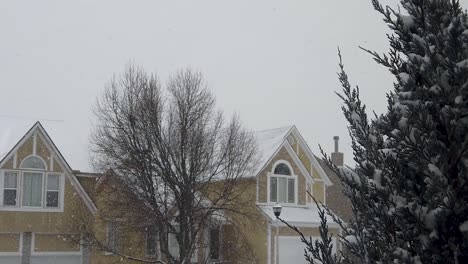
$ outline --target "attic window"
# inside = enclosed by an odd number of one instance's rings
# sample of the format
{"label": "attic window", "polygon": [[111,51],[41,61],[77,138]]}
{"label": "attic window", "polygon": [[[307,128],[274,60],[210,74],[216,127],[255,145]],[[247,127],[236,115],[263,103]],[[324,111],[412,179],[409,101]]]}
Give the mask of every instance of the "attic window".
{"label": "attic window", "polygon": [[274,170],[274,174],[279,175],[291,175],[291,171],[288,166],[284,163],[281,163],[277,165]]}
{"label": "attic window", "polygon": [[23,169],[33,169],[46,170],[46,166],[44,161],[39,157],[35,156],[29,156],[23,160],[20,167]]}

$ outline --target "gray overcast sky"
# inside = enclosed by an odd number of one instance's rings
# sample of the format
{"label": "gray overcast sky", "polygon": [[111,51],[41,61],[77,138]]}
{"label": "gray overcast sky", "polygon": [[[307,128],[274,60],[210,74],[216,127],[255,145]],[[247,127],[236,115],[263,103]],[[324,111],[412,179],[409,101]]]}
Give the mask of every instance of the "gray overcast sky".
{"label": "gray overcast sky", "polygon": [[[108,80],[115,74],[121,73],[128,61],[143,66],[146,70],[157,72],[163,81],[178,68],[190,66],[201,71],[217,98],[219,106],[229,115],[236,111],[249,129],[259,130],[295,124],[314,151],[319,155],[317,145],[321,144],[328,153],[333,149],[332,135],[341,136],[341,148],[345,153],[345,162],[352,165],[350,141],[340,107],[340,102],[334,92],[340,90],[336,74],[338,69],[337,46],[341,47],[347,69],[353,84],[359,84],[362,95],[371,110],[382,113],[386,106],[385,93],[391,88],[393,79],[386,70],[376,66],[371,57],[359,49],[358,44],[377,51],[385,51],[388,45],[385,36],[387,29],[378,14],[372,10],[370,0],[318,0],[264,1],[245,0],[225,1],[216,0],[178,1],[10,1],[0,0],[0,115],[61,120],[75,128],[76,134],[70,136],[70,140],[87,138],[92,116],[91,108]],[[382,0],[383,4],[395,5],[397,1]],[[462,4],[466,9],[468,0],[462,0]]]}

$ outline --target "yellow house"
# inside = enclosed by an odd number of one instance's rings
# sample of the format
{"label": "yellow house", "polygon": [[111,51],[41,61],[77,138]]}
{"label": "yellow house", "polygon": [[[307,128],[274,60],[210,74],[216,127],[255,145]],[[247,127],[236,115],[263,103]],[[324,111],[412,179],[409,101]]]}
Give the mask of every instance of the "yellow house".
{"label": "yellow house", "polygon": [[0,129],[0,263],[41,263],[89,263],[89,248],[78,243],[81,239],[80,234],[72,233],[65,233],[68,223],[72,222],[76,213],[93,216],[98,210],[80,181],[87,182],[89,175],[80,175],[71,169],[70,165],[58,149],[42,125],[38,122],[33,125],[16,120],[11,122],[2,122]]}
{"label": "yellow house", "polygon": [[[126,255],[142,260],[165,261],[159,252],[160,246],[154,231],[147,228],[135,228],[123,233],[121,226],[135,226],[131,223],[111,222],[107,216],[113,209],[106,205],[105,199],[115,191],[110,180],[92,173],[81,171],[89,171],[87,148],[77,143],[75,139],[65,134],[52,123],[45,126],[38,122],[32,125],[25,122],[11,122],[0,128],[0,263],[22,264],[63,263],[139,263]],[[281,218],[298,227],[308,236],[319,238],[318,228],[320,221],[315,204],[308,195],[307,191],[324,204],[339,194],[328,193],[326,188],[333,185],[320,162],[313,154],[296,127],[292,126],[256,132],[260,153],[260,162],[254,174],[243,179],[247,187],[242,199],[246,199],[250,212],[250,217],[227,215],[240,225],[234,227],[226,222],[207,228],[203,238],[205,247],[198,249],[192,258],[192,263],[304,263],[304,246],[300,241],[298,235],[275,218],[272,208],[277,203],[282,204]],[[120,255],[111,254],[99,247],[87,245],[89,226],[94,230],[93,235],[110,249],[120,251]],[[342,231],[330,219],[329,224],[333,236],[334,250],[338,253],[342,247],[336,237]],[[167,243],[176,250],[173,238],[169,236]]]}

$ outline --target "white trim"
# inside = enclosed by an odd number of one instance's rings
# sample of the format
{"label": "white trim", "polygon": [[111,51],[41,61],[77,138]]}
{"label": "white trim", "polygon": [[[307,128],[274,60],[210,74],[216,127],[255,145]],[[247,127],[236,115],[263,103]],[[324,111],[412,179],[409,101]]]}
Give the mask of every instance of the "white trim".
{"label": "white trim", "polygon": [[271,264],[271,226],[269,222],[268,221],[267,228],[267,263],[270,264]]}
{"label": "white trim", "polygon": [[49,152],[51,153],[50,158],[49,170],[52,171],[54,171],[54,156],[55,156],[53,152]]}
{"label": "white trim", "polygon": [[31,154],[35,156],[37,152],[37,133],[36,131],[33,135],[33,154]]}
{"label": "white trim", "polygon": [[[0,207],[3,207],[3,198],[4,188],[3,190],[4,182],[4,170],[0,170]],[[18,199],[17,197],[17,201],[18,203]],[[18,197],[18,194],[17,195]]]}
{"label": "white trim", "polygon": [[325,183],[326,185],[330,186],[334,185],[333,184],[316,159],[307,143],[305,143],[305,141],[301,134],[300,134],[295,126],[294,127],[294,132],[300,140],[297,140],[301,146],[301,147],[311,162],[311,163],[317,170],[322,179]]}
{"label": "white trim", "polygon": [[102,177],[102,175],[92,174],[80,173],[76,173],[75,176],[85,178],[98,178]]}
{"label": "white trim", "polygon": [[[288,207],[301,208],[310,208],[310,206],[306,204],[302,205],[296,204],[297,205],[289,204],[285,204],[284,207]],[[268,202],[262,203],[257,202],[256,205],[259,206],[271,206],[275,204],[277,202],[271,202],[273,203]]]}
{"label": "white trim", "polygon": [[[46,181],[44,187],[44,195],[45,199],[44,208],[51,209],[62,209],[63,212],[64,204],[64,200],[65,186],[64,182],[65,182],[64,174],[63,173],[53,172],[47,172],[46,175]],[[48,179],[49,175],[54,175],[58,176],[59,184],[58,190],[50,190],[53,191],[58,191],[58,199],[59,199],[58,203],[58,207],[47,207],[47,200],[48,184]]]}
{"label": "white trim", "polygon": [[80,251],[69,251],[71,252],[65,251],[48,251],[44,252],[37,252],[31,253],[31,256],[82,256],[82,252]]}
{"label": "white trim", "polygon": [[21,252],[0,252],[0,256],[21,256]]}
{"label": "white trim", "polygon": [[[304,222],[288,221],[288,223],[295,226],[299,228],[304,227],[311,227],[316,228],[320,227],[321,223],[319,222],[313,223],[315,222]],[[341,227],[336,223],[327,221],[327,225],[332,228],[336,228],[338,229]],[[286,227],[288,226],[284,224],[280,222],[281,223],[276,223],[275,227],[276,226],[281,227]]]}
{"label": "white trim", "polygon": [[31,256],[82,256],[83,252],[83,248],[81,244],[80,243],[80,247],[78,251],[35,251],[35,246],[36,234],[43,235],[73,235],[73,234],[53,233],[46,233],[39,232],[35,233],[31,233],[31,253],[30,251]]}
{"label": "white trim", "polygon": [[[65,176],[63,173],[53,172],[47,172],[40,170],[11,170],[7,169],[5,170],[0,170],[0,211],[34,212],[63,212],[64,210],[65,204],[64,200],[65,196]],[[24,173],[40,173],[42,176],[41,203],[41,206],[22,206],[23,198],[23,183]],[[4,178],[5,172],[17,172],[17,202],[15,206],[7,206],[3,205],[3,194]],[[59,203],[58,207],[46,207],[47,185],[47,178],[50,174],[59,176]]]}
{"label": "white trim", "polygon": [[[273,173],[268,172],[267,175],[267,198],[268,204],[280,203],[284,205],[287,205],[294,206],[298,205],[298,176],[294,174],[290,175],[273,174]],[[289,189],[288,187],[289,183],[288,179],[294,179],[295,190],[294,193],[294,199],[295,199],[294,203],[285,202],[271,201],[270,198],[271,198],[270,193],[270,185],[271,179],[272,177],[281,178],[285,178],[287,179],[286,184],[286,191],[287,189],[286,195],[286,199],[288,202],[288,196]],[[277,179],[277,201],[278,199],[278,194],[279,182]]]}
{"label": "white trim", "polygon": [[13,169],[16,169],[17,167],[17,153],[15,150],[13,157]]}
{"label": "white trim", "polygon": [[282,163],[283,163],[288,166],[291,173],[291,175],[284,175],[286,176],[290,176],[294,175],[294,171],[290,163],[286,160],[280,159],[282,160],[279,160],[275,161],[275,162],[272,166],[271,173],[274,174],[274,171],[276,167],[277,166]]}
{"label": "white trim", "polygon": [[[1,170],[0,173],[0,211],[2,207],[11,208],[15,208],[20,206],[19,202],[20,188],[21,188],[20,183],[20,177],[21,172],[17,170],[10,170],[6,169],[8,170]],[[9,205],[5,205],[3,204],[4,202],[3,198],[5,188],[4,187],[4,182],[5,172],[12,172],[16,173],[16,186],[17,184],[16,191],[16,204],[13,206]],[[11,190],[13,188],[7,188]]]}
{"label": "white trim", "polygon": [[285,149],[286,149],[290,156],[298,167],[302,174],[304,175],[306,181],[307,179],[307,178],[313,182],[314,182],[314,180],[312,176],[309,172],[305,167],[301,160],[299,159],[297,155],[294,151],[289,143],[285,143],[287,144],[284,144]]}
{"label": "white trim", "polygon": [[64,211],[60,209],[47,208],[37,207],[20,207],[22,208],[14,207],[0,207],[0,212],[4,211],[15,212],[48,212],[50,213],[57,212],[55,213],[62,212]]}
{"label": "white trim", "polygon": [[[32,154],[23,158],[23,159],[20,164],[19,169],[29,170],[42,171],[48,171],[47,164],[43,158],[37,155],[33,154]],[[22,166],[25,160],[26,160],[31,157],[35,157],[38,158],[43,162],[45,169],[29,168],[23,168],[23,166]]]}
{"label": "white trim", "polygon": [[[44,184],[45,172],[41,170],[42,171],[30,171],[29,169],[27,170],[22,170],[21,173],[21,185],[20,194],[21,200],[19,205],[19,209],[27,209],[24,211],[27,211],[29,209],[33,209],[37,208],[40,209],[44,208]],[[24,173],[38,174],[40,173],[42,178],[41,179],[42,183],[41,188],[41,205],[39,206],[25,206],[22,204],[23,200],[23,191],[24,177]]]}
{"label": "white trim", "polygon": [[23,246],[24,248],[23,242],[24,238],[24,234],[22,231],[20,234],[20,241],[19,252],[21,256],[22,259]]}
{"label": "white trim", "polygon": [[256,201],[260,200],[259,199],[259,177],[255,177],[256,179]]}

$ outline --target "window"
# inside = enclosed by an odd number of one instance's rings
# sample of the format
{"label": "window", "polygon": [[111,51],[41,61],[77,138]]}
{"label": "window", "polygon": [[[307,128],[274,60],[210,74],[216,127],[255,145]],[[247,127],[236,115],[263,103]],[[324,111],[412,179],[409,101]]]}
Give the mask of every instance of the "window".
{"label": "window", "polygon": [[[180,251],[178,242],[176,236],[177,235],[173,233],[169,233],[168,238],[168,246],[169,252],[174,258],[178,259],[180,255]],[[197,255],[197,250],[195,249],[192,254],[190,261],[192,263],[196,263],[198,258]],[[178,231],[180,230],[178,225],[174,225],[176,232],[180,232]]]}
{"label": "window", "polygon": [[156,256],[157,252],[157,237],[156,228],[153,226],[149,226],[148,228],[147,226],[146,237],[146,255],[149,256]]}
{"label": "window", "polygon": [[4,174],[4,180],[3,201],[3,205],[8,206],[16,206],[17,204],[17,197],[18,189],[17,191],[18,173],[16,172],[12,172],[6,171]]}
{"label": "window", "polygon": [[119,243],[120,237],[118,223],[115,221],[109,221],[107,227],[107,239],[106,239],[108,250],[115,253],[119,252]]}
{"label": "window", "polygon": [[[174,258],[178,258],[180,254],[179,253],[179,247],[178,242],[176,236],[177,235],[173,233],[169,233],[168,240],[168,248],[170,253]],[[178,226],[175,226],[176,231],[178,232]]]}
{"label": "window", "polygon": [[220,256],[220,231],[219,227],[214,227],[216,228],[211,228],[209,232],[209,244],[210,242],[209,252],[210,260],[219,260]]}
{"label": "window", "polygon": [[274,174],[281,175],[291,175],[291,172],[288,166],[284,163],[281,163],[277,165],[274,170]]}
{"label": "window", "polygon": [[59,206],[60,176],[57,174],[48,174],[47,179],[46,200],[46,207],[49,207],[56,208]]}
{"label": "window", "polygon": [[19,169],[14,171],[10,170],[0,170],[0,210],[11,211],[40,211],[43,209],[54,211],[63,210],[64,174],[51,172],[47,173],[45,164],[42,158],[35,156],[29,156],[22,161]]}
{"label": "window", "polygon": [[23,169],[33,169],[46,170],[46,167],[44,162],[40,157],[34,156],[29,156],[23,160],[20,167]]}
{"label": "window", "polygon": [[42,187],[43,173],[31,172],[23,172],[23,178],[22,193],[23,191],[22,200],[22,206],[38,207],[42,207],[42,193],[43,189]]}
{"label": "window", "polygon": [[287,203],[295,203],[296,189],[296,178],[292,175],[290,167],[284,163],[280,163],[276,165],[273,171],[273,175],[270,176],[270,202]]}

